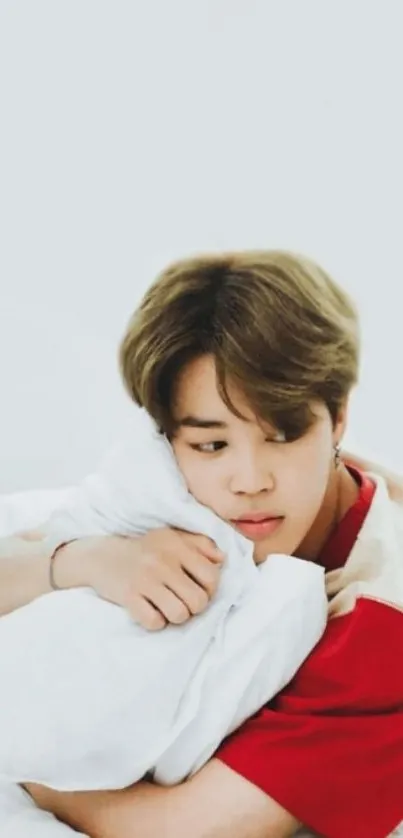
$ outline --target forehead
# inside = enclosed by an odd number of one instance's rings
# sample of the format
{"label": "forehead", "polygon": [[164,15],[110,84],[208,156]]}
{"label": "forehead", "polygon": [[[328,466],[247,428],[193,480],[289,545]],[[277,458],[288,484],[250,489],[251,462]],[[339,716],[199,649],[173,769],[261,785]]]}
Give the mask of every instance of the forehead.
{"label": "forehead", "polygon": [[[178,376],[175,385],[173,404],[173,417],[175,422],[202,427],[205,419],[205,426],[210,427],[223,425],[230,426],[240,423],[262,427],[272,425],[269,420],[261,420],[251,408],[244,395],[234,386],[228,384],[227,389],[230,400],[239,413],[240,417],[233,413],[221,398],[218,387],[215,363],[213,356],[206,355],[190,361],[183,369]],[[313,428],[319,420],[330,418],[326,406],[320,402],[311,402],[311,409],[316,419]],[[186,421],[189,417],[201,420],[197,422]]]}
{"label": "forehead", "polygon": [[[223,421],[228,421],[229,417],[236,418],[223,401],[218,390],[215,364],[213,356],[204,356],[193,360],[186,365],[178,376],[175,388],[173,407],[175,418],[179,420],[188,415],[205,416],[212,416]],[[251,409],[246,403],[242,394],[228,386],[229,395],[235,406],[245,418],[250,420],[254,418]]]}

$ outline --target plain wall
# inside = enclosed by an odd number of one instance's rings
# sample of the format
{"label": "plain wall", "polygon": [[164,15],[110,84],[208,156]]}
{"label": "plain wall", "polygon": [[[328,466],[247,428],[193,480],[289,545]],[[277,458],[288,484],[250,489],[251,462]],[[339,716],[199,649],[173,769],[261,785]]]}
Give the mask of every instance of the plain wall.
{"label": "plain wall", "polygon": [[131,406],[120,385],[116,361],[118,342],[130,314],[157,271],[173,258],[209,248],[286,247],[302,251],[320,261],[355,297],[362,312],[363,358],[361,385],[354,398],[347,444],[403,471],[401,368],[403,349],[401,240],[403,217],[401,86],[403,71],[401,3],[264,0],[145,0],[141,2],[90,0],[2,0],[0,7],[0,377],[0,491],[71,484],[93,468],[106,447],[129,427]]}

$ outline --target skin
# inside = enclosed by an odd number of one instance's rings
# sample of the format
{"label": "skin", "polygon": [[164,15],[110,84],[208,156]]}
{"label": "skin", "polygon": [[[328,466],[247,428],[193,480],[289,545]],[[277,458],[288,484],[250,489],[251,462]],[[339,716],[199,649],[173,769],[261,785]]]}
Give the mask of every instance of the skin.
{"label": "skin", "polygon": [[[233,519],[255,511],[283,516],[283,521],[272,534],[255,540],[255,560],[260,563],[269,553],[286,552],[315,561],[328,537],[357,497],[358,487],[344,465],[336,467],[334,459],[334,445],[341,441],[346,421],[346,405],[333,425],[326,406],[319,404],[314,405],[316,420],[305,436],[293,442],[284,441],[275,429],[258,421],[238,391],[229,392],[244,419],[237,418],[223,403],[218,393],[213,360],[207,356],[190,363],[178,378],[175,395],[174,412],[178,427],[172,442],[178,462],[190,490],[199,501],[207,505],[234,527]],[[60,819],[96,838],[186,838],[191,834],[195,838],[285,838],[295,833],[299,826],[298,820],[271,798],[217,759],[212,759],[193,777],[176,787],[164,788],[143,782],[123,791],[103,792],[60,793],[31,784],[27,787],[39,806],[54,812]],[[214,423],[214,427],[200,428],[189,422],[189,417]]]}
{"label": "skin", "polygon": [[[334,468],[334,446],[340,442],[345,428],[346,406],[341,410],[337,423],[333,426],[329,412],[323,404],[314,404],[315,422],[304,436],[292,442],[285,441],[283,434],[255,417],[241,394],[233,388],[228,390],[235,407],[246,418],[240,419],[224,404],[217,390],[214,360],[206,355],[190,363],[179,376],[175,393],[174,416],[179,425],[172,442],[177,460],[191,493],[200,501],[232,525],[232,521],[253,512],[284,516],[283,522],[270,536],[255,540],[255,562],[260,563],[271,553],[297,554],[303,558],[315,560],[331,531],[356,499],[358,492],[357,485],[345,467]],[[196,423],[205,424],[210,421],[222,427],[194,427]]]}

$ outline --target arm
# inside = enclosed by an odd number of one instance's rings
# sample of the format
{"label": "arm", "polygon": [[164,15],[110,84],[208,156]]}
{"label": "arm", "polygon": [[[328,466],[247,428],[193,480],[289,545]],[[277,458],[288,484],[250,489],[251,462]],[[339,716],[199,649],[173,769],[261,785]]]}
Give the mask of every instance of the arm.
{"label": "arm", "polygon": [[[42,595],[51,592],[49,580],[49,571],[50,553],[38,534],[29,534],[0,539],[0,617],[25,605]],[[62,587],[78,587],[88,585],[89,566],[92,555],[91,551],[84,551],[86,541],[74,543],[63,548],[58,563],[58,578]]]}
{"label": "arm", "polygon": [[[149,630],[159,630],[169,622],[179,624],[187,621],[191,615],[202,612],[217,589],[224,555],[208,537],[164,527],[137,537],[111,536],[93,536],[72,541],[58,549],[53,568],[58,588],[92,587],[100,597],[126,608],[134,620]],[[0,617],[51,591],[49,573],[52,550],[39,531],[0,540]]]}
{"label": "arm", "polygon": [[212,759],[208,764],[189,780],[178,786],[169,788],[156,786],[145,782],[121,791],[99,792],[62,793],[38,786],[29,786],[28,789],[40,807],[53,811],[58,818],[94,838],[190,838],[285,838],[294,835],[299,827],[297,820],[266,794],[216,759]]}
{"label": "arm", "polygon": [[13,537],[0,539],[0,617],[28,603],[45,593],[50,592],[49,579],[49,558],[48,551],[36,540],[27,540],[21,537]]}

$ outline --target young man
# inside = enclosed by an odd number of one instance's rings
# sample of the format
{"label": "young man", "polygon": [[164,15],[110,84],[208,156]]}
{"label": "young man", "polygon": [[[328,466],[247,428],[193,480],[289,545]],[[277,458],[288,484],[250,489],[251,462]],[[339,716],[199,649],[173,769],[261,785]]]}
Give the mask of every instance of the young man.
{"label": "young man", "polygon": [[[60,794],[36,787],[29,788],[38,803],[94,838],[164,837],[259,838],[293,835],[301,822],[330,838],[382,838],[403,819],[400,777],[403,767],[403,688],[395,664],[403,637],[401,568],[392,541],[372,529],[391,514],[391,533],[398,540],[402,518],[371,479],[340,463],[339,448],[346,422],[349,396],[358,374],[358,333],[356,313],[348,298],[321,269],[307,260],[286,253],[264,252],[205,257],[179,263],[164,272],[147,294],[132,321],[122,345],[122,366],[125,383],[136,402],[144,405],[170,439],[190,493],[254,542],[257,563],[276,551],[290,553],[323,564],[327,570],[330,621],[324,637],[289,686],[278,697],[225,742],[214,757],[198,774],[176,788],[161,788],[145,782],[123,792]],[[184,534],[164,531],[123,547],[121,539],[91,540],[61,548],[55,566],[59,586],[90,584],[101,594],[131,608],[133,615],[150,628],[161,628],[167,621],[182,622],[201,607],[194,602],[198,590],[212,594],[218,575],[207,546]],[[36,572],[32,571],[29,599],[44,589],[48,559],[38,549]],[[17,592],[4,609],[22,604]],[[110,553],[112,543],[119,557],[112,568]]]}

